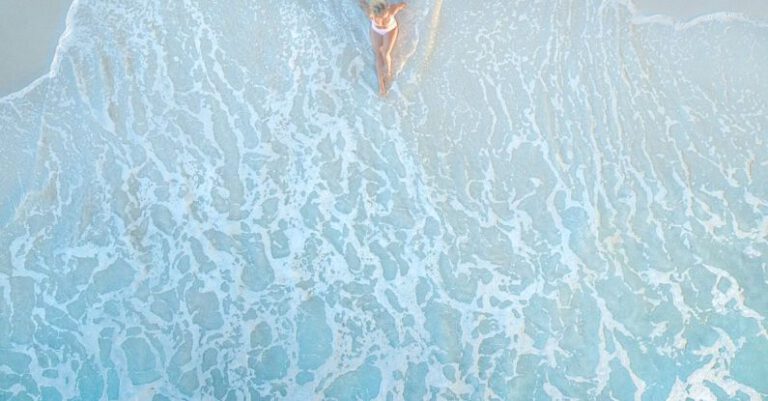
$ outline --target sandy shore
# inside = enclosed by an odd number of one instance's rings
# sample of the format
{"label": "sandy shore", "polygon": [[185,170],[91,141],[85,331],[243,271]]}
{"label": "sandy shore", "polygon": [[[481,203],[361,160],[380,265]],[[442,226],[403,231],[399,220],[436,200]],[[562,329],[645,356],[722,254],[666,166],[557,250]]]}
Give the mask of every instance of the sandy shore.
{"label": "sandy shore", "polygon": [[640,13],[649,15],[656,14],[663,14],[671,16],[676,19],[687,20],[708,14],[720,12],[731,12],[742,13],[749,16],[768,19],[768,1],[764,0],[701,0],[691,1],[669,0],[632,0]]}
{"label": "sandy shore", "polygon": [[45,74],[51,63],[58,40],[65,28],[65,17],[72,0],[0,0],[0,97],[23,88],[37,78]]}
{"label": "sandy shore", "polygon": [[[72,0],[0,0],[0,97],[21,89],[46,72],[50,65],[57,42],[65,27],[65,17]],[[703,15],[718,12],[737,12],[756,17],[768,19],[768,0],[700,0],[694,1],[646,0],[633,0],[640,13],[648,15],[659,14],[669,15],[676,19],[687,20]]]}

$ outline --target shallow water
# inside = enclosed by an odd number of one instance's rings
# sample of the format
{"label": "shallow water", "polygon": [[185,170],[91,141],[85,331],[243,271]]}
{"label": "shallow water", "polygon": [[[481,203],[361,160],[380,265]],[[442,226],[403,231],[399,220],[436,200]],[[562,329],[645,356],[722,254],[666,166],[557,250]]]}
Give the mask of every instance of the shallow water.
{"label": "shallow water", "polygon": [[768,23],[730,14],[680,24],[634,14],[628,4],[613,1],[469,2],[413,0],[402,16],[396,81],[388,99],[377,98],[367,24],[354,1],[135,1],[130,4],[75,0],[49,77],[0,101],[4,148],[0,169],[0,399],[101,399],[558,400],[761,399],[767,395],[768,233]]}

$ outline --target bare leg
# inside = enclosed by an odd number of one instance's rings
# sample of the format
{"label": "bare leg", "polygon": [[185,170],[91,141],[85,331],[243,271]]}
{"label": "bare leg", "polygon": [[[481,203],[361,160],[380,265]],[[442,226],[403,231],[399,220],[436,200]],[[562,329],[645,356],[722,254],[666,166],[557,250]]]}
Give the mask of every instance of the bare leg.
{"label": "bare leg", "polygon": [[386,90],[385,89],[385,64],[384,60],[382,56],[382,43],[383,41],[382,36],[371,30],[370,33],[373,48],[375,59],[375,65],[376,69],[380,95],[384,95]]}
{"label": "bare leg", "polygon": [[377,76],[379,85],[379,89],[380,95],[386,95],[386,65],[382,54],[380,48],[376,53],[376,60]]}
{"label": "bare leg", "polygon": [[399,27],[395,27],[394,29],[384,36],[382,46],[382,53],[383,61],[385,65],[385,82],[388,86],[392,78],[392,68],[391,53],[399,33]]}

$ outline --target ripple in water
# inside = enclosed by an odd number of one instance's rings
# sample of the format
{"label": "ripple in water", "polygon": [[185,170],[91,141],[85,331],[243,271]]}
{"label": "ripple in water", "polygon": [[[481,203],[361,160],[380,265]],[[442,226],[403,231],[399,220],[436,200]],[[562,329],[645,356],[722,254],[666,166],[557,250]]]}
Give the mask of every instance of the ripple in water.
{"label": "ripple in water", "polygon": [[478,4],[414,0],[402,14],[403,32],[395,54],[399,73],[387,100],[378,97],[367,23],[353,2],[139,1],[129,5],[76,0],[50,76],[0,102],[4,152],[0,228],[0,400],[145,399],[513,400],[518,399],[759,400],[766,396],[768,215],[766,130],[768,126],[768,50],[765,20],[721,16],[683,25],[638,15],[628,1],[537,3],[489,1]]}

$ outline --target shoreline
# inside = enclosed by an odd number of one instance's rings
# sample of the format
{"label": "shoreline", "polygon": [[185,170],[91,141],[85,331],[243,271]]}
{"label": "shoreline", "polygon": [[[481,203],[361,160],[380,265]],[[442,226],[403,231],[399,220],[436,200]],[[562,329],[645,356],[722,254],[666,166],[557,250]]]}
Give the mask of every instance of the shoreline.
{"label": "shoreline", "polygon": [[[45,75],[50,69],[58,42],[66,27],[66,16],[73,0],[25,0],[0,3],[0,97],[4,97],[23,89]],[[631,6],[640,17],[663,16],[682,22],[687,22],[706,15],[721,13],[736,13],[755,18],[768,20],[768,0],[700,0],[694,4],[689,2],[672,2],[668,0],[630,0]]]}
{"label": "shoreline", "polygon": [[66,27],[66,16],[73,0],[27,0],[25,1],[13,1],[0,3],[0,71],[0,97],[7,96],[28,86],[48,72],[54,57],[57,44]]}
{"label": "shoreline", "polygon": [[696,2],[690,2],[663,0],[630,0],[638,14],[642,16],[648,16],[663,15],[682,22],[687,22],[700,17],[712,14],[723,13],[729,13],[742,14],[748,17],[768,20],[768,1],[762,0],[699,0]]}

